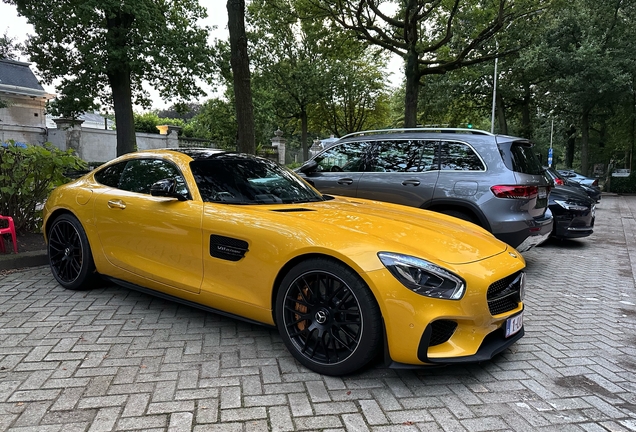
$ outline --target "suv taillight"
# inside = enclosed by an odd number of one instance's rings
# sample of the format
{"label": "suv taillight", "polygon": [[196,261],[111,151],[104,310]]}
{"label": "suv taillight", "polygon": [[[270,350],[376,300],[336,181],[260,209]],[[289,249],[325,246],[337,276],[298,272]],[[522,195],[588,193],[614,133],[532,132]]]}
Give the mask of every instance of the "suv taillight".
{"label": "suv taillight", "polygon": [[599,181],[598,183],[598,179],[595,179],[592,184],[592,186],[598,187]]}
{"label": "suv taillight", "polygon": [[524,199],[530,199],[536,197],[538,194],[538,186],[505,185],[496,185],[491,187],[491,190],[495,196],[501,198]]}
{"label": "suv taillight", "polygon": [[565,184],[564,180],[559,178],[555,178],[554,181],[555,184],[558,185],[563,185]]}

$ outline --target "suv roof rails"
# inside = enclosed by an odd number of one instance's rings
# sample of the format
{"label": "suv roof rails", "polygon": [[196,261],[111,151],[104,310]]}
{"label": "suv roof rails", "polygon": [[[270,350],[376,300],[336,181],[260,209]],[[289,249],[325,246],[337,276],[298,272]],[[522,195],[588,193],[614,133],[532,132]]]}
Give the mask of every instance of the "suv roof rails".
{"label": "suv roof rails", "polygon": [[348,134],[340,138],[341,139],[357,136],[386,133],[420,132],[429,132],[452,133],[461,133],[494,136],[492,133],[485,131],[476,129],[464,128],[433,128],[422,127],[418,128],[408,128],[388,129],[384,129],[361,131]]}

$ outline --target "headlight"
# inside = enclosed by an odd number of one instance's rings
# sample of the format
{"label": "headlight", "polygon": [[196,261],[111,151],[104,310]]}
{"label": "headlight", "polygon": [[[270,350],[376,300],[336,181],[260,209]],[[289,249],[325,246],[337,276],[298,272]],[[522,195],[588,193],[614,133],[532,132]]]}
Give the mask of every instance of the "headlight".
{"label": "headlight", "polygon": [[565,209],[569,210],[580,211],[586,211],[589,209],[587,206],[581,205],[574,203],[561,200],[555,200],[556,203]]}
{"label": "headlight", "polygon": [[410,256],[386,252],[379,252],[378,256],[387,269],[406,287],[416,293],[428,297],[457,300],[462,298],[465,291],[465,282],[459,277],[440,267],[422,259]]}

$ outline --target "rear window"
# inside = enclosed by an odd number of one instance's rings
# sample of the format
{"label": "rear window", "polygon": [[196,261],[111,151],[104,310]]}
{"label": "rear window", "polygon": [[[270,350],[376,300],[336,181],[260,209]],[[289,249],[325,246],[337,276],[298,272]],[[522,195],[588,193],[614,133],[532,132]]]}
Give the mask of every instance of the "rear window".
{"label": "rear window", "polygon": [[509,151],[504,150],[505,146],[499,146],[506,166],[513,171],[533,175],[541,175],[543,172],[542,166],[533,150],[533,145],[527,141],[517,141],[510,143]]}

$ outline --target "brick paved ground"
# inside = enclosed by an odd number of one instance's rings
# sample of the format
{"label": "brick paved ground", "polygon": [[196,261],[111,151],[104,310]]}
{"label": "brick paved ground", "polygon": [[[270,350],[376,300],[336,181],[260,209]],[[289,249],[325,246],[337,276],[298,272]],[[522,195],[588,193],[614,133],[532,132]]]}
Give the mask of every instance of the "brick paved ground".
{"label": "brick paved ground", "polygon": [[400,371],[375,368],[344,379],[325,377],[307,371],[295,364],[276,332],[181,306],[113,286],[82,292],[65,291],[54,283],[46,267],[0,276],[0,430],[25,431],[109,431],[113,430],[200,431],[290,431],[294,430],[381,431],[636,431],[636,293],[633,281],[636,270],[636,197],[604,197],[597,210],[596,233],[588,239],[547,245],[525,254],[529,266],[525,338],[495,360],[486,364],[414,371]]}

